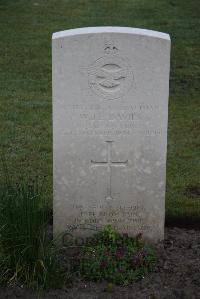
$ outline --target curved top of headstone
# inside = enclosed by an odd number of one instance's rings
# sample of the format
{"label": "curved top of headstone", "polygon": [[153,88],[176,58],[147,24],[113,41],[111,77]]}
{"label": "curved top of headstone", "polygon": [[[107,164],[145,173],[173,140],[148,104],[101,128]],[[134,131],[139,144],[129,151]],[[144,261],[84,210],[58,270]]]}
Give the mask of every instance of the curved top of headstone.
{"label": "curved top of headstone", "polygon": [[168,40],[170,40],[170,38],[169,34],[168,34],[161,32],[151,30],[143,29],[128,27],[107,26],[100,26],[98,27],[88,27],[72,29],[62,31],[54,33],[53,34],[52,39],[62,38],[64,37],[80,35],[87,34],[106,33],[119,33],[132,34],[137,35],[146,36],[163,39]]}

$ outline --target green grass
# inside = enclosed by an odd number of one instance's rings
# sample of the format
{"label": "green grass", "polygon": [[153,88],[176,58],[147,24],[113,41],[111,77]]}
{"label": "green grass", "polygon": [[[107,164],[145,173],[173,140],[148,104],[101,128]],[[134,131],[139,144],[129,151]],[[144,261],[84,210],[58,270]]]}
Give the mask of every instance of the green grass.
{"label": "green grass", "polygon": [[48,226],[49,216],[48,207],[44,197],[45,193],[38,179],[32,180],[28,177],[21,176],[17,184],[11,184],[9,176],[5,170],[5,185],[1,186],[0,191],[0,284],[13,285],[18,284],[27,286],[39,290],[51,287],[61,287],[67,278],[68,273],[64,273],[62,268],[58,261],[57,246],[48,233]]}
{"label": "green grass", "polygon": [[198,199],[199,187],[198,179],[199,173],[198,156],[199,134],[198,115],[200,66],[199,61],[200,38],[199,25],[200,6],[198,0],[97,0],[14,0],[0,0],[0,145],[5,154],[10,174],[15,182],[19,173],[32,176],[45,177],[45,186],[49,202],[52,203],[52,141],[51,68],[51,36],[53,32],[76,27],[107,25],[127,26],[151,29],[170,33],[172,40],[171,72],[170,89],[169,122],[168,148],[166,209],[167,217],[195,219],[200,216],[200,199]]}

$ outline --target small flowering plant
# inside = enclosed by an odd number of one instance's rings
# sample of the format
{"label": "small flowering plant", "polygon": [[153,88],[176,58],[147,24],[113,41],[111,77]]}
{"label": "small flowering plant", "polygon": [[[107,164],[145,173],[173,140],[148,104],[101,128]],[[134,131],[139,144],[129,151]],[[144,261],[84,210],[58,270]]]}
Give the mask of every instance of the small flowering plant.
{"label": "small flowering plant", "polygon": [[106,280],[106,281],[122,285],[127,285],[134,281],[142,279],[148,272],[153,270],[155,262],[155,254],[152,248],[144,244],[141,233],[134,238],[130,237],[126,234],[122,235],[113,230],[112,226],[108,225],[104,229],[100,231],[89,241],[84,245],[80,251],[80,273],[83,278],[94,281]]}

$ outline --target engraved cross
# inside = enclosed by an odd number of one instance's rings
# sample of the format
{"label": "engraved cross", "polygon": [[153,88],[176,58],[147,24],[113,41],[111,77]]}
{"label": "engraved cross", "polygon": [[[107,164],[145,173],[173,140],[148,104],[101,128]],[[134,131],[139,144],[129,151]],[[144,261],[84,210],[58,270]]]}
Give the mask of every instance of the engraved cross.
{"label": "engraved cross", "polygon": [[111,200],[109,199],[113,199],[112,194],[111,188],[112,184],[112,167],[124,167],[127,165],[128,161],[129,160],[123,161],[112,161],[111,154],[112,149],[112,145],[113,141],[106,141],[107,145],[107,157],[106,161],[95,161],[91,160],[92,165],[93,163],[93,167],[95,167],[102,166],[107,167],[107,194],[106,199]]}

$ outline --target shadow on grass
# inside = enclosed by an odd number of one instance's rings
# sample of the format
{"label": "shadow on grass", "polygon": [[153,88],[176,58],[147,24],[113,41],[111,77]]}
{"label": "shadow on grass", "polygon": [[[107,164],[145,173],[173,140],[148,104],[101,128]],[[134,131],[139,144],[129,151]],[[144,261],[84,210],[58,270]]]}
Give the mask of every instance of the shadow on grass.
{"label": "shadow on grass", "polygon": [[174,217],[176,216],[172,217],[173,216],[166,218],[165,225],[168,227],[175,227],[191,229],[195,229],[200,230],[200,219],[197,217]]}

